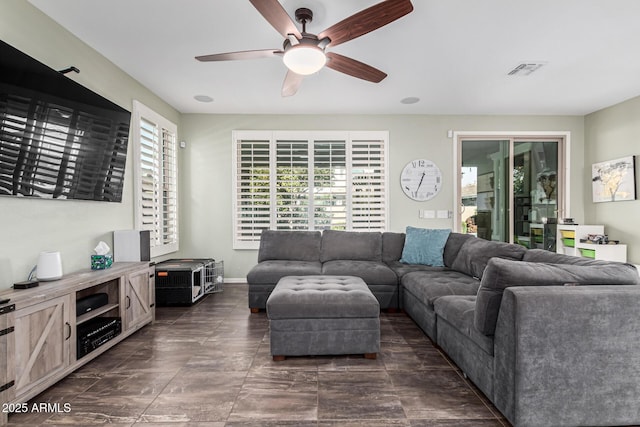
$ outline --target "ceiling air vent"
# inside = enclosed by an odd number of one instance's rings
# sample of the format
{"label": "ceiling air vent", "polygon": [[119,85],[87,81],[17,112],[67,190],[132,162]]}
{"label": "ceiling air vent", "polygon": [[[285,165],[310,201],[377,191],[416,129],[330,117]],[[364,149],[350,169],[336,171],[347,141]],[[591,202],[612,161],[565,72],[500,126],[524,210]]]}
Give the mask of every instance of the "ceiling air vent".
{"label": "ceiling air vent", "polygon": [[543,62],[528,62],[526,63],[522,63],[517,66],[508,73],[508,75],[513,76],[515,75],[520,76],[527,76],[537,70],[541,67],[547,63]]}

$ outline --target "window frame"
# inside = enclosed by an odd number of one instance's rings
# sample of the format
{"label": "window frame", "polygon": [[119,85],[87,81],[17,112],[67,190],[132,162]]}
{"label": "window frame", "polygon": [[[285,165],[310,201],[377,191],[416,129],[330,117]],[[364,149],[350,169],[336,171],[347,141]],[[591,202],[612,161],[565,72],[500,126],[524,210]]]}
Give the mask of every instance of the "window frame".
{"label": "window frame", "polygon": [[[167,119],[140,102],[133,100],[132,129],[134,153],[134,222],[136,230],[149,230],[143,224],[143,199],[141,157],[142,144],[141,119],[151,123],[159,130],[158,165],[153,169],[158,175],[158,181],[155,186],[158,193],[154,209],[157,213],[154,229],[150,231],[150,257],[156,257],[179,251],[179,197],[178,174],[178,154],[177,125]],[[165,158],[162,153],[164,141],[163,132],[168,132],[172,137],[170,150],[174,153],[173,158],[173,164],[168,165],[173,175],[169,184],[174,190],[175,194],[171,199],[173,203],[167,206],[161,193],[167,167]],[[164,225],[169,222],[174,222],[174,228],[170,241],[166,243],[163,242],[163,231]],[[171,209],[173,216],[170,221],[167,209]]]}
{"label": "window frame", "polygon": [[[239,158],[238,154],[239,144],[244,141],[256,141],[269,144],[269,224],[268,229],[277,229],[276,172],[276,150],[278,141],[305,141],[308,145],[308,154],[309,158],[308,177],[309,186],[312,190],[314,183],[314,141],[345,141],[345,155],[347,175],[346,194],[347,206],[346,211],[347,215],[345,229],[349,231],[388,230],[389,220],[389,142],[388,131],[284,131],[262,130],[234,130],[232,134],[232,214],[233,222],[232,233],[233,249],[258,249],[260,240],[256,232],[253,240],[239,239],[239,231],[243,224],[239,216],[239,199],[238,186],[241,181],[239,175]],[[379,227],[370,228],[354,226],[353,219],[353,162],[354,146],[364,141],[368,143],[378,142],[381,159],[382,177],[381,184],[383,192],[382,199],[383,206],[379,215],[375,216],[376,222],[383,225]],[[315,230],[314,217],[314,199],[310,197],[308,211],[308,220],[306,230]],[[253,230],[260,230],[257,225]]]}

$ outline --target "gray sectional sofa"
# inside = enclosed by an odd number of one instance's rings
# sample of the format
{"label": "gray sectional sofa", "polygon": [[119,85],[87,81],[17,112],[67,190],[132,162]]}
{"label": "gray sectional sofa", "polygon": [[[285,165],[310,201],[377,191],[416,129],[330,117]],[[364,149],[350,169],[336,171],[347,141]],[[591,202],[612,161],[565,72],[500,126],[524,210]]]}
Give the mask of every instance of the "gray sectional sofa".
{"label": "gray sectional sofa", "polygon": [[515,426],[640,425],[640,276],[633,265],[583,259],[505,243],[488,241],[457,233],[450,234],[444,247],[442,267],[400,263],[405,241],[405,233],[293,232],[268,231],[263,234],[258,263],[248,274],[250,307],[262,308],[271,290],[280,278],[287,275],[336,274],[362,277],[384,308],[402,308]]}
{"label": "gray sectional sofa", "polygon": [[251,269],[247,276],[249,287],[249,307],[254,311],[265,308],[267,299],[280,278],[285,276],[306,275],[348,275],[362,278],[377,299],[382,309],[397,308],[399,304],[398,291],[398,277],[394,272],[383,260],[383,243],[382,234],[378,232],[345,232],[328,230],[323,232],[297,231],[280,231],[266,230],[262,232],[257,265]]}

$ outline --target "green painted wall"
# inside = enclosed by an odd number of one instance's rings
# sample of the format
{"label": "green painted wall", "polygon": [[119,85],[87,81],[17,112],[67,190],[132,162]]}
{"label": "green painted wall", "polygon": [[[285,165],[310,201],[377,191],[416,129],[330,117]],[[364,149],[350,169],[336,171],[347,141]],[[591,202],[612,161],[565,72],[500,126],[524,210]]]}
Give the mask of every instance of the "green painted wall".
{"label": "green painted wall", "polygon": [[[133,228],[132,162],[127,161],[126,178],[122,203],[113,203],[24,199],[11,197],[0,197],[0,289],[8,288],[16,281],[25,280],[29,272],[36,262],[39,252],[46,250],[56,250],[61,252],[64,273],[89,267],[92,250],[101,239],[111,244],[111,231]],[[25,1],[21,0],[2,0],[0,4],[0,39],[30,55],[54,69],[61,69],[74,65],[81,70],[80,74],[72,73],[68,76],[112,101],[131,111],[133,99],[138,99],[179,125],[180,117],[178,112],[91,48]],[[132,159],[130,145],[128,160]]]}
{"label": "green painted wall", "polygon": [[[593,203],[591,195],[591,167],[593,163],[611,160],[631,155],[640,156],[640,96],[627,101],[585,116],[585,166],[582,176],[583,190],[585,194],[585,213],[586,221],[590,224],[605,224],[605,230],[611,239],[619,240],[628,245],[627,252],[628,261],[635,264],[640,264],[640,225],[637,220],[640,216],[640,200],[617,202]],[[640,165],[636,158],[636,193],[640,197]]]}
{"label": "green painted wall", "polygon": [[[180,151],[180,187],[182,194],[180,213],[181,251],[185,256],[210,256],[225,260],[225,276],[232,278],[244,278],[257,259],[256,251],[232,250],[232,210],[231,206],[232,152],[231,132],[236,129],[248,130],[257,129],[282,130],[388,130],[390,142],[390,231],[404,231],[407,225],[438,228],[453,227],[452,220],[431,220],[418,218],[418,209],[453,210],[453,140],[447,137],[447,131],[571,131],[571,182],[579,182],[582,178],[583,161],[584,117],[566,116],[562,117],[540,116],[452,116],[420,115],[326,115],[322,116],[304,115],[203,115],[187,114],[182,117],[182,138],[188,146]],[[443,190],[432,200],[425,202],[410,201],[403,193],[399,184],[399,175],[405,164],[415,158],[426,158],[435,162],[442,171],[444,179]],[[571,206],[578,207],[571,214],[582,221],[583,188],[579,186],[571,189]]]}

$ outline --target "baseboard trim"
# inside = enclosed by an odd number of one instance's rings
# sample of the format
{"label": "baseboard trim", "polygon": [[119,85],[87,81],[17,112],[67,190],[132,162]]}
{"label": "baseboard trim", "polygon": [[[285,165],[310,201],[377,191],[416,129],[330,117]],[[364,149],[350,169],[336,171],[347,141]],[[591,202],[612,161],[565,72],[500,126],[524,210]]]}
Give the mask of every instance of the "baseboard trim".
{"label": "baseboard trim", "polygon": [[224,280],[225,283],[247,283],[246,280],[246,278],[229,278],[225,277]]}

